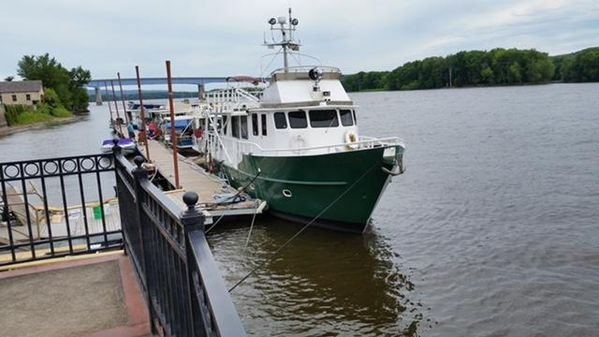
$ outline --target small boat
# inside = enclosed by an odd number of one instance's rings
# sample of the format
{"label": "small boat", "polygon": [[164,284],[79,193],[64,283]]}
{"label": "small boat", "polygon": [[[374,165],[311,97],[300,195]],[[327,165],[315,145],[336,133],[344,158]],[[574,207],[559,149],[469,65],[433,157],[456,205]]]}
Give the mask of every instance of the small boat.
{"label": "small boat", "polygon": [[[122,138],[118,141],[117,145],[121,148],[124,155],[129,155],[137,153],[137,147],[134,141],[130,139],[126,138]],[[114,146],[114,142],[113,139],[107,139],[102,142],[101,149],[102,153],[111,153]]]}
{"label": "small boat", "polygon": [[269,19],[270,29],[282,33],[282,40],[264,44],[270,48],[279,48],[283,58],[283,67],[272,72],[268,79],[269,84],[258,96],[240,87],[217,92],[209,92],[204,117],[196,122],[202,129],[195,142],[198,151],[206,151],[207,166],[215,169],[235,187],[243,187],[252,196],[267,201],[270,213],[279,217],[332,229],[351,232],[363,232],[370,223],[371,216],[383,192],[393,177],[404,173],[403,158],[405,146],[398,137],[378,138],[363,136],[359,134],[357,115],[358,108],[342,87],[340,69],[318,65],[291,66],[287,63],[292,53],[299,52],[300,45],[293,37],[299,20],[292,18],[290,9],[289,16]]}
{"label": "small boat", "polygon": [[[177,148],[180,150],[191,150],[194,144],[193,141],[194,130],[193,126],[194,116],[184,116],[177,116],[174,118],[175,122],[175,129],[177,140]],[[162,133],[164,136],[164,141],[168,146],[172,145],[171,138],[171,125],[170,120],[166,119],[164,122],[162,129]]]}
{"label": "small boat", "polygon": [[141,117],[141,112],[143,108],[143,110],[147,119],[153,119],[155,115],[159,115],[162,113],[167,113],[168,111],[164,104],[160,104],[144,103],[142,107],[141,104],[129,101],[127,105],[126,113],[128,113],[131,118],[135,129],[139,129],[142,124]]}

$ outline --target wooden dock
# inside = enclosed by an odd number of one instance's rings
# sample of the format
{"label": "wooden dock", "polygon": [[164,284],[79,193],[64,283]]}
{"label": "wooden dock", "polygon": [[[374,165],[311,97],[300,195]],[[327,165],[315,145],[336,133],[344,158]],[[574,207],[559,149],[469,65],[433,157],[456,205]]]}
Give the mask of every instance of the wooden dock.
{"label": "wooden dock", "polygon": [[[248,197],[245,201],[227,204],[215,204],[215,196],[237,193],[237,190],[230,186],[226,182],[207,172],[202,168],[183,156],[179,155],[178,160],[180,189],[165,193],[180,206],[182,210],[186,208],[182,200],[182,195],[187,191],[192,191],[197,193],[199,197],[198,203],[202,211],[206,217],[206,224],[211,224],[214,218],[218,219],[223,217],[232,216],[261,214],[266,206],[266,202],[259,199],[253,199]],[[175,180],[172,150],[168,148],[160,142],[153,140],[148,140],[151,163],[155,165],[157,170],[175,187]],[[146,158],[145,150],[145,146],[139,145],[139,148]]]}
{"label": "wooden dock", "polygon": [[[47,214],[43,204],[45,200],[33,184],[29,183],[25,191],[18,189],[7,183],[6,188],[9,209],[15,217],[12,221],[10,229],[14,242],[18,243],[33,240],[39,240],[50,237],[49,224],[51,228],[52,237],[61,238],[69,236],[79,236],[97,234],[105,231],[117,231],[121,229],[119,207],[116,198],[105,200],[101,206],[99,202],[90,202],[85,205],[70,206],[66,208],[49,206]],[[9,245],[9,228],[3,221],[0,225],[0,245]],[[31,227],[27,226],[27,213],[29,216]],[[103,209],[103,214],[98,214],[100,205]],[[24,193],[28,199],[28,205],[24,201]]]}

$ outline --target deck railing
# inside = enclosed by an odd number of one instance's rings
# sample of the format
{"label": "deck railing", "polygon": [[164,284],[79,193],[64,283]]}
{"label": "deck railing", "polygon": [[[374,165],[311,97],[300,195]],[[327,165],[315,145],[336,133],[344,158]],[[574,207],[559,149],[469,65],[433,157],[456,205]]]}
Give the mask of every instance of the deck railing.
{"label": "deck railing", "polygon": [[135,157],[136,167],[129,163],[117,149],[115,162],[119,203],[122,210],[121,216],[126,248],[132,260],[146,298],[152,324],[152,332],[167,336],[246,336],[242,324],[219,272],[205,236],[203,215],[196,208],[198,197],[194,192],[185,193],[183,199],[188,208],[181,213],[179,207],[148,180],[146,171],[142,167],[143,157]]}
{"label": "deck railing", "polygon": [[112,154],[90,155],[0,163],[0,266],[72,255],[90,253],[103,250],[122,248],[122,234],[119,222],[118,207],[113,196],[114,167]]}
{"label": "deck railing", "polygon": [[[360,136],[357,142],[349,143],[340,143],[336,144],[307,147],[293,148],[264,148],[258,144],[253,142],[241,140],[230,137],[222,137],[218,138],[214,137],[216,133],[210,132],[208,135],[208,147],[215,153],[222,150],[228,149],[229,153],[226,153],[227,157],[230,161],[239,162],[243,153],[251,153],[255,155],[272,156],[314,155],[337,153],[352,150],[358,150],[369,149],[379,147],[399,145],[403,147],[404,143],[400,138],[396,137],[376,138],[372,137]],[[232,157],[228,154],[233,153]]]}

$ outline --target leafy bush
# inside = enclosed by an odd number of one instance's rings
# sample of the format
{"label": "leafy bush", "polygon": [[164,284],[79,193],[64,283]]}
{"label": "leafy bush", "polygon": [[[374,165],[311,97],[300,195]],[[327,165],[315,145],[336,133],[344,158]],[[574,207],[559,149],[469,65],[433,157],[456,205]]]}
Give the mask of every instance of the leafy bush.
{"label": "leafy bush", "polygon": [[50,113],[52,116],[62,118],[67,117],[71,117],[73,114],[68,110],[63,107],[58,107],[51,110]]}
{"label": "leafy bush", "polygon": [[29,110],[28,108],[22,105],[5,105],[5,117],[8,125],[11,126],[17,125],[19,120],[19,116]]}
{"label": "leafy bush", "polygon": [[7,122],[9,126],[21,125],[39,122],[43,122],[52,119],[52,117],[47,109],[43,108],[39,110],[33,110],[31,107],[22,105],[5,105],[5,114]]}
{"label": "leafy bush", "polygon": [[53,108],[54,108],[61,105],[61,102],[59,97],[55,90],[51,88],[45,88],[44,93],[44,103]]}

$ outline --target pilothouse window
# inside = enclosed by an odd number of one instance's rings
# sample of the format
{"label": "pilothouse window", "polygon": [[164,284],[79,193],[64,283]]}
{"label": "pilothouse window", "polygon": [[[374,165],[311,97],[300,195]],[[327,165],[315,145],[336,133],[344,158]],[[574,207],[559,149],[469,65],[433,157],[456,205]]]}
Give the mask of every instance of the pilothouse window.
{"label": "pilothouse window", "polygon": [[262,114],[261,115],[261,121],[262,135],[265,136],[267,135],[267,122],[266,115]]}
{"label": "pilothouse window", "polygon": [[283,129],[287,128],[287,123],[285,114],[282,112],[276,112],[278,113],[274,113],[274,115],[275,127],[278,129]]}
{"label": "pilothouse window", "polygon": [[243,116],[240,118],[241,124],[241,138],[246,139],[248,139],[248,120],[247,116]]}
{"label": "pilothouse window", "polygon": [[300,128],[307,128],[307,122],[306,115],[305,111],[292,111],[288,113],[290,127],[295,129]]}
{"label": "pilothouse window", "polygon": [[232,126],[232,136],[238,138],[239,138],[240,134],[239,129],[239,117],[237,116],[233,116],[231,120]]}
{"label": "pilothouse window", "polygon": [[353,124],[352,115],[351,110],[340,110],[340,114],[341,122],[343,126],[352,126]]}
{"label": "pilothouse window", "polygon": [[259,134],[258,119],[258,115],[256,114],[251,114],[252,124],[252,132],[253,136],[258,136]]}
{"label": "pilothouse window", "polygon": [[311,127],[316,128],[320,128],[335,127],[339,126],[339,121],[337,117],[337,113],[336,110],[310,110],[309,113],[310,119],[310,123]]}

